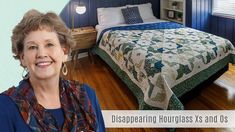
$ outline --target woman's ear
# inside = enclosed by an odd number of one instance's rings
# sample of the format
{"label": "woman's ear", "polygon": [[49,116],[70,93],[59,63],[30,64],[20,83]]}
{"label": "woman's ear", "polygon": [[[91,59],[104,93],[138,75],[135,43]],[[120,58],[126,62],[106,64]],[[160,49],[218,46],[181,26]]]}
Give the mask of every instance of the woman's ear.
{"label": "woman's ear", "polygon": [[62,47],[62,51],[63,49],[64,54],[68,54],[69,53],[69,49],[65,47]]}
{"label": "woman's ear", "polygon": [[62,49],[64,53],[64,59],[63,60],[64,62],[68,60],[68,54],[69,52],[67,48],[63,47],[62,48]]}
{"label": "woman's ear", "polygon": [[20,54],[19,56],[20,56],[19,60],[20,58],[20,64],[22,67],[26,67],[25,61],[24,58],[24,54]]}
{"label": "woman's ear", "polygon": [[64,54],[64,61],[62,62],[66,62],[68,59],[68,54]]}

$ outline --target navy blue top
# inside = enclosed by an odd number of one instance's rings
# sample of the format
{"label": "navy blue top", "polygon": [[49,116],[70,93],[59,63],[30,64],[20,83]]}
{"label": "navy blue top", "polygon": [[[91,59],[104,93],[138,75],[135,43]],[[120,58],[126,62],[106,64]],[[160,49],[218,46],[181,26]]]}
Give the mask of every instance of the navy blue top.
{"label": "navy blue top", "polygon": [[[11,98],[6,95],[0,95],[0,131],[7,132],[30,132],[31,130],[29,126],[25,123],[19,111],[17,106],[11,99]],[[94,90],[92,89],[87,85],[82,85],[85,89],[91,102],[95,115],[96,115],[97,129],[98,132],[105,132],[104,122],[98,100]],[[60,108],[56,109],[47,109],[47,111],[52,113],[58,124],[61,128],[64,122],[63,110]]]}

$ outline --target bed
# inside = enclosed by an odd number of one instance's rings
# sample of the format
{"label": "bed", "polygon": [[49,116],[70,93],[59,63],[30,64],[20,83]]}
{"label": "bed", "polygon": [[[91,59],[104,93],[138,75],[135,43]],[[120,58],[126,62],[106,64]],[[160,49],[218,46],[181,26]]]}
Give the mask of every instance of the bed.
{"label": "bed", "polygon": [[97,43],[93,51],[102,58],[123,81],[138,99],[139,109],[148,109],[181,110],[185,108],[179,98],[193,89],[197,86],[202,83],[225,67],[229,63],[235,63],[235,50],[232,44],[229,40],[207,33],[183,26],[176,23],[155,19],[150,20],[152,21],[144,21],[144,23],[127,25],[128,24],[121,24],[99,25],[95,28],[98,30]]}

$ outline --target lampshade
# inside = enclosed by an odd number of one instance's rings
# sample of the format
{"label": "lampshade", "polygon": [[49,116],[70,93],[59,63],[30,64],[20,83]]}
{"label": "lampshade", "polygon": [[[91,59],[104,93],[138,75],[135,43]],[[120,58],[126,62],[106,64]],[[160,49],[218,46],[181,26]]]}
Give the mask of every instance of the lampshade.
{"label": "lampshade", "polygon": [[84,14],[86,11],[86,6],[84,4],[80,4],[76,7],[75,11],[76,9],[76,13],[80,14]]}

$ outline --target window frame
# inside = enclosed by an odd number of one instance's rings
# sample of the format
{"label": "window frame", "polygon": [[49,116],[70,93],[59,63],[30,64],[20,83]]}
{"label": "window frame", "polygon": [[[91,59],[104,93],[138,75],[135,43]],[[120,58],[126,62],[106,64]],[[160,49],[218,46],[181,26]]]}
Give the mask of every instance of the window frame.
{"label": "window frame", "polygon": [[216,0],[212,0],[212,14],[213,16],[217,16],[231,19],[235,19],[235,13],[234,15],[232,14],[227,14],[218,12],[214,12],[214,5]]}

